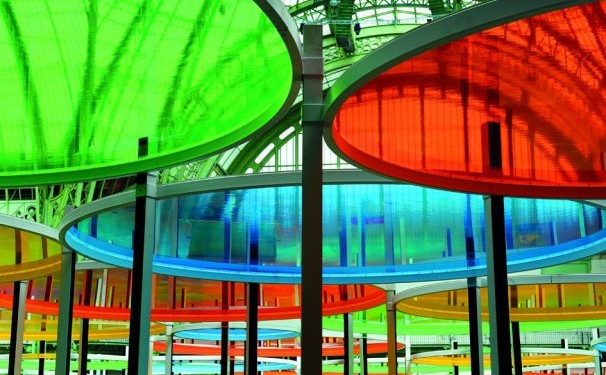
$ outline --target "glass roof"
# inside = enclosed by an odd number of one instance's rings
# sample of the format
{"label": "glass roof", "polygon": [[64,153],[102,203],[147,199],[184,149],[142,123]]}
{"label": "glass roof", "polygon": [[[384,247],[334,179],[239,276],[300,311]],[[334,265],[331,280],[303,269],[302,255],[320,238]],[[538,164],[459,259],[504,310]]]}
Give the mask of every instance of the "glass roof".
{"label": "glass roof", "polygon": [[[429,50],[385,71],[348,97],[333,119],[331,136],[339,150],[357,164],[403,180],[455,190],[504,195],[567,197],[601,196],[606,182],[605,152],[606,148],[605,99],[603,73],[606,69],[606,56],[603,48],[606,38],[606,2],[602,1],[532,17],[480,32]],[[399,40],[421,41],[425,28],[421,27]],[[501,158],[499,165],[491,163],[489,142],[496,145],[493,152]],[[424,44],[425,51],[441,42],[432,40]],[[445,18],[427,26],[436,28]],[[456,20],[457,14],[447,17]],[[373,60],[373,53],[365,60]]]}
{"label": "glass roof", "polygon": [[[279,112],[290,94],[293,83],[293,63],[283,38],[270,19],[253,1],[233,0],[217,2],[208,0],[186,0],[175,2],[152,2],[141,0],[83,2],[74,0],[55,1],[51,7],[43,0],[4,1],[0,23],[0,78],[4,86],[0,98],[0,186],[43,184],[115,176],[174,164],[219,151],[244,139],[262,127]],[[148,157],[138,161],[138,138],[148,137]]]}
{"label": "glass roof", "polygon": [[[384,282],[447,279],[484,274],[485,251],[483,198],[479,196],[435,190],[408,185],[388,184],[364,184],[360,185],[328,185],[324,187],[324,247],[325,283]],[[301,193],[299,185],[211,192],[158,200],[157,214],[155,272],[219,280],[299,283],[301,256]],[[554,200],[506,199],[507,244],[510,272],[547,266],[592,255],[601,251],[604,234],[601,211],[594,207],[570,201]],[[134,206],[127,206],[107,211],[81,222],[66,233],[66,243],[88,257],[119,266],[130,267]],[[258,248],[258,262],[251,258],[251,248]],[[466,249],[467,238],[472,238],[473,249]],[[468,261],[467,250],[472,254]]]}

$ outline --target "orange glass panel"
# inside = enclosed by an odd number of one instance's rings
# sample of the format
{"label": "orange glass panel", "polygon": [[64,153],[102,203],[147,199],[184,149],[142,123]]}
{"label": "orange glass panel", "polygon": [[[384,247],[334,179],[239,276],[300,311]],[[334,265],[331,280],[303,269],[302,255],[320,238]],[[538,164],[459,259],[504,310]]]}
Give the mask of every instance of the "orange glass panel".
{"label": "orange glass panel", "polygon": [[[247,317],[245,283],[228,283],[228,300],[224,309],[222,282],[169,277],[161,275],[154,275],[153,287],[154,303],[151,314],[152,321],[193,322],[245,321]],[[131,317],[128,302],[130,298],[130,271],[125,269],[107,269],[105,286],[103,282],[104,270],[96,270],[92,271],[91,296],[90,305],[83,305],[84,272],[77,272],[74,282],[74,317],[118,321],[126,321]],[[323,298],[323,315],[328,316],[364,310],[384,304],[386,300],[385,292],[381,288],[371,285],[349,285],[345,286],[325,285],[322,290]],[[301,314],[300,301],[300,286],[280,284],[261,284],[262,297],[260,302],[259,320],[299,319]],[[47,288],[47,278],[32,280],[26,307],[28,313],[58,315],[58,302],[60,278],[55,274]],[[0,284],[0,308],[12,309],[13,284]],[[0,271],[0,283],[2,275]]]}
{"label": "orange glass panel", "polygon": [[[546,197],[603,197],[602,189],[606,186],[606,19],[606,2],[598,2],[517,21],[472,35],[423,53],[384,72],[348,98],[334,118],[332,132],[333,141],[345,155],[364,167],[404,180],[437,187],[478,193]],[[500,155],[501,163],[490,162],[490,148]],[[496,128],[496,137],[490,138],[487,127],[491,122]],[[501,152],[489,145],[491,139],[500,142]]]}
{"label": "orange glass panel", "polygon": [[[538,284],[509,286],[510,310],[510,321],[527,322],[574,321],[601,319],[606,315],[606,306],[603,302],[606,298],[606,284],[600,283],[577,283],[563,284],[556,283],[552,284]],[[448,291],[432,293],[402,300],[396,303],[396,308],[401,312],[413,315],[443,319],[468,320],[469,305],[467,289],[456,289]],[[489,318],[488,297],[486,288],[481,288],[482,319],[487,322]]]}

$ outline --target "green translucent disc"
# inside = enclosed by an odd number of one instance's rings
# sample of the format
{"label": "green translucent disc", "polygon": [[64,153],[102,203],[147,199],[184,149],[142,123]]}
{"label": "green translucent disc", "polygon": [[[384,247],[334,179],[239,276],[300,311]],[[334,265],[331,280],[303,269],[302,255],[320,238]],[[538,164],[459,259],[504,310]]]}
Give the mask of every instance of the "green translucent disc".
{"label": "green translucent disc", "polygon": [[[216,152],[242,140],[262,127],[278,113],[287,100],[293,84],[293,63],[284,41],[267,15],[251,0],[185,0],[173,1],[151,0],[6,0],[0,8],[0,145],[0,187],[71,181],[121,175],[166,166]],[[149,137],[148,158],[138,159],[137,144],[140,137]]]}

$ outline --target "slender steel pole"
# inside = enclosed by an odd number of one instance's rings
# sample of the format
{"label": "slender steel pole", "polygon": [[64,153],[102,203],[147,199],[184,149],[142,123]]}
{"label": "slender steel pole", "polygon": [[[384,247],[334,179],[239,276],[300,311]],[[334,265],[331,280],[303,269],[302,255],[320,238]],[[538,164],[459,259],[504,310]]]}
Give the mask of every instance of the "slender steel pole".
{"label": "slender steel pole", "polygon": [[9,345],[9,363],[8,365],[10,374],[21,374],[21,366],[23,350],[24,321],[25,315],[25,307],[27,288],[27,281],[16,281],[13,285],[13,296],[11,318],[11,333]]}
{"label": "slender steel pole", "polygon": [[323,72],[322,49],[322,25],[305,25],[303,31],[304,35],[303,52],[303,93],[302,116],[303,140],[302,203],[302,292],[301,303],[302,311],[301,328],[301,374],[322,374],[322,223],[322,127],[323,99],[322,82]]}
{"label": "slender steel pole", "polygon": [[259,289],[259,283],[249,283],[247,286],[247,299],[248,303],[247,314],[247,320],[245,360],[245,375],[257,375],[258,361],[257,351],[258,341],[258,311]]}
{"label": "slender steel pole", "polygon": [[[81,375],[87,375],[88,353],[88,346],[89,324],[89,318],[82,318],[80,326],[79,357],[79,368],[78,373]],[[93,275],[92,270],[87,270],[84,275],[83,296],[83,305],[87,307],[90,303],[91,298],[92,278]]]}
{"label": "slender steel pole", "polygon": [[56,362],[55,375],[64,375],[69,373],[70,366],[71,344],[73,309],[73,296],[76,253],[68,248],[62,247],[61,279],[59,297],[59,311],[57,335]]}
{"label": "slender steel pole", "polygon": [[168,325],[166,329],[166,340],[165,363],[165,375],[172,375],[173,373],[172,369],[173,361],[173,329],[172,325]]}
{"label": "slender steel pole", "polygon": [[[244,366],[246,375],[257,375],[258,363],[258,308],[260,291],[258,283],[247,283],[247,322],[245,356]],[[253,265],[257,265],[259,261],[259,234],[257,225],[252,225],[250,231],[250,240],[248,258],[249,256],[249,264]]]}
{"label": "slender steel pole", "polygon": [[[477,284],[477,278],[471,277],[467,278],[468,300],[469,329],[470,345],[470,357],[471,371],[472,375],[480,375],[484,373],[483,364],[483,340],[482,329],[480,288]],[[469,194],[466,197],[466,207],[464,223],[465,233],[465,240],[466,258],[468,267],[476,266],[475,245],[473,234],[473,229],[471,203],[471,198]]]}
{"label": "slender steel pole", "polygon": [[344,375],[354,375],[354,357],[353,353],[354,349],[353,324],[353,315],[350,313],[343,314],[344,332]]}
{"label": "slender steel pole", "polygon": [[[220,361],[221,375],[228,375],[229,363],[229,322],[223,321],[221,324],[221,357]],[[221,303],[223,311],[226,312],[229,308],[229,283],[223,280],[222,285],[222,301]]]}
{"label": "slender steel pole", "polygon": [[480,375],[484,373],[483,354],[483,336],[482,331],[480,287],[477,284],[477,279],[474,277],[467,279],[468,289],[468,299],[470,346],[470,353],[471,371],[472,375]]}
{"label": "slender steel pole", "polygon": [[[483,198],[485,203],[486,237],[486,255],[488,299],[490,328],[491,368],[493,375],[503,375],[512,373],[512,365],[510,335],[509,300],[508,291],[506,242],[504,196],[487,196]],[[487,123],[489,162],[490,170],[498,174],[502,167],[501,158],[500,124],[496,122]]]}
{"label": "slender steel pole", "polygon": [[519,321],[511,321],[511,327],[512,345],[515,374],[518,375],[523,375],[522,360],[521,352],[520,331]]}
{"label": "slender steel pole", "polygon": [[[149,353],[152,273],[156,201],[156,185],[157,173],[137,173],[136,179],[135,222],[133,237],[133,254],[132,285],[128,365],[130,375],[149,375]],[[139,157],[147,157],[147,138],[141,138],[139,142]]]}
{"label": "slender steel pole", "polygon": [[388,375],[398,375],[397,366],[397,326],[396,312],[393,300],[395,293],[393,290],[387,290],[387,341],[388,349],[387,347],[388,370]]}
{"label": "slender steel pole", "polygon": [[361,361],[360,365],[361,367],[361,375],[368,375],[368,342],[367,335],[363,334],[360,345]]}

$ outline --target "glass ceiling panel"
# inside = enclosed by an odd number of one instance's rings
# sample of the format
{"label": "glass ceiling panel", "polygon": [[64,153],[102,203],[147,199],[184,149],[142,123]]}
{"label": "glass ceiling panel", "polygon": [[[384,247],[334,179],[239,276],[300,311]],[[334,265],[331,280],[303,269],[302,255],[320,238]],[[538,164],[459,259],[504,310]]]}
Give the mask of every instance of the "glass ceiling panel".
{"label": "glass ceiling panel", "polygon": [[[127,174],[186,161],[221,150],[249,136],[268,122],[282,107],[293,85],[293,64],[282,37],[269,19],[253,1],[231,0],[227,1],[187,0],[172,2],[135,0],[85,2],[73,0],[54,1],[52,6],[41,0],[5,1],[0,12],[0,76],[3,86],[0,97],[0,185],[9,186],[61,182]],[[139,160],[137,151],[138,139],[143,137],[149,139],[149,157]]]}
{"label": "glass ceiling panel", "polygon": [[[358,165],[407,181],[456,190],[505,195],[568,197],[602,197],[606,179],[605,155],[606,141],[604,73],[606,66],[604,47],[606,40],[606,2],[602,1],[537,16],[490,29],[432,49],[387,70],[348,97],[331,121],[333,144]],[[490,164],[489,140],[501,146],[493,148],[502,161],[500,166]],[[410,42],[421,42],[424,30],[423,26],[410,33]],[[436,29],[443,18],[427,26]],[[427,49],[436,43],[426,42],[423,48]],[[394,55],[405,53],[393,49]]]}
{"label": "glass ceiling panel", "polygon": [[[483,198],[479,196],[428,189],[409,185],[385,184],[363,184],[359,185],[328,185],[324,187],[324,245],[323,254],[327,283],[339,283],[364,274],[366,282],[383,282],[431,279],[444,279],[484,274],[485,252]],[[212,192],[158,200],[156,238],[156,260],[164,265],[160,273],[187,272],[187,277],[195,277],[237,281],[245,277],[260,277],[261,282],[298,282],[301,260],[301,192],[299,186],[287,186]],[[600,245],[605,234],[601,210],[577,202],[556,200],[506,199],[507,252],[511,272],[548,266],[595,254],[603,249]],[[135,206],[124,206],[86,219],[67,233],[66,240],[68,244],[89,257],[121,266],[129,266]],[[250,259],[251,246],[258,246],[259,262]],[[466,249],[467,240],[472,238],[473,249]],[[88,235],[96,232],[96,239]],[[473,255],[468,261],[467,251]]]}

